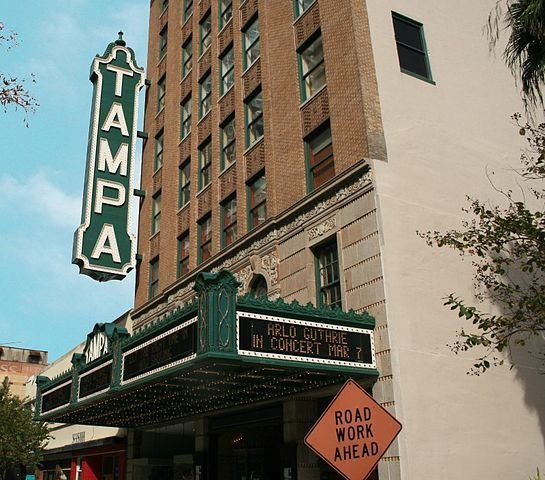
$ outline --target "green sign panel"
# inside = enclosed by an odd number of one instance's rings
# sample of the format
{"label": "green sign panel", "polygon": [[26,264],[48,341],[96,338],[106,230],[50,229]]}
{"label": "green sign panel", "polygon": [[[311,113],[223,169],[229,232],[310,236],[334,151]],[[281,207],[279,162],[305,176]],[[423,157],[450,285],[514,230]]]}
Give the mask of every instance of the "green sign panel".
{"label": "green sign panel", "polygon": [[80,272],[100,281],[124,278],[136,264],[136,240],[129,230],[130,220],[130,201],[133,191],[133,175],[137,130],[138,94],[145,81],[144,72],[136,63],[133,50],[125,46],[120,34],[120,38],[108,46],[103,56],[97,55],[92,63],[90,79],[94,85],[81,224],[75,232],[73,262],[80,267]]}

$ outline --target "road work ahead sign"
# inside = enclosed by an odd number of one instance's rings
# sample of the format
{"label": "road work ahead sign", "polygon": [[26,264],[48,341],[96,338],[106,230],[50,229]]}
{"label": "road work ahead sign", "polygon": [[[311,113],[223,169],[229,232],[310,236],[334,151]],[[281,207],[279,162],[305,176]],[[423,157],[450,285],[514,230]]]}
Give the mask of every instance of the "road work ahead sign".
{"label": "road work ahead sign", "polygon": [[348,480],[363,480],[367,478],[402,428],[401,424],[369,395],[361,386],[352,380],[348,380],[332,401],[305,438],[305,443],[336,470]]}
{"label": "road work ahead sign", "polygon": [[144,84],[144,72],[136,63],[133,50],[127,47],[121,37],[108,46],[103,56],[96,56],[92,64],[90,79],[94,85],[93,100],[90,126],[81,224],[75,232],[72,262],[80,266],[80,272],[100,281],[124,278],[136,264],[136,238],[129,232],[130,218],[130,199],[133,193],[133,175],[137,130],[138,93]]}

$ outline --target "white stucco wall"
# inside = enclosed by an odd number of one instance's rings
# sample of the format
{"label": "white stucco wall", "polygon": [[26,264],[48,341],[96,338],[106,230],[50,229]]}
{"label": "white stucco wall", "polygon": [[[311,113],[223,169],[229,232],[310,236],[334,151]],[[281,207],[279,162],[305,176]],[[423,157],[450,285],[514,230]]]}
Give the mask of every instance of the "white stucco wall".
{"label": "white stucco wall", "polygon": [[[446,345],[453,342],[458,323],[455,315],[442,306],[444,296],[453,291],[467,299],[472,300],[472,272],[469,259],[463,261],[453,252],[429,248],[415,231],[440,230],[460,226],[466,194],[482,199],[498,198],[487,177],[486,171],[495,171],[494,179],[498,186],[514,185],[508,164],[517,164],[523,142],[509,116],[523,107],[514,82],[503,63],[499,49],[496,58],[490,55],[483,28],[495,0],[446,2],[434,0],[367,0],[388,158],[388,162],[375,162],[376,182],[389,330],[395,387],[396,414],[404,426],[400,438],[401,475],[403,479],[488,479],[503,480],[526,479],[539,467],[545,472],[545,379],[529,361],[512,369],[504,366],[477,378],[465,374],[478,352],[456,357]],[[400,72],[391,17],[392,10],[423,24],[435,86]]]}

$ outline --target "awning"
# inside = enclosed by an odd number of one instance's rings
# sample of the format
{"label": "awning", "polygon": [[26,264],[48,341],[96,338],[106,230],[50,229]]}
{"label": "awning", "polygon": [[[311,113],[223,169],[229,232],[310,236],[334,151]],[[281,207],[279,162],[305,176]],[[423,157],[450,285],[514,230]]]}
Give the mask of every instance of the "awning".
{"label": "awning", "polygon": [[367,314],[357,314],[267,300],[236,296],[237,282],[230,272],[223,271],[216,274],[200,274],[196,282],[198,300],[174,312],[159,322],[131,336],[123,329],[111,324],[98,324],[88,338],[84,353],[74,356],[72,369],[59,377],[51,380],[42,377],[38,379],[37,416],[43,420],[65,423],[125,427],[136,427],[164,423],[239,406],[277,399],[341,383],[350,378],[373,380],[377,375],[373,337],[374,319]]}

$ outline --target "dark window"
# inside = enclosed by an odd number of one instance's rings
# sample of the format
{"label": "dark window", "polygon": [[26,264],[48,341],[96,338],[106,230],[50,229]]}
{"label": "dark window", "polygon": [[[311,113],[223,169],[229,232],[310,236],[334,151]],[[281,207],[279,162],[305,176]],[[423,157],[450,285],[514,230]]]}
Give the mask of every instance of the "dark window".
{"label": "dark window", "polygon": [[199,119],[203,118],[211,109],[211,87],[212,89],[211,74],[209,73],[199,82],[199,96],[200,94],[199,103]]}
{"label": "dark window", "polygon": [[154,297],[158,294],[159,284],[159,257],[155,257],[150,263],[149,287],[149,297],[150,299]]}
{"label": "dark window", "polygon": [[161,190],[155,195],[153,196],[152,201],[152,224],[151,233],[152,235],[156,233],[160,230],[161,204]]}
{"label": "dark window", "polygon": [[235,121],[234,117],[226,123],[221,129],[220,137],[221,145],[221,162],[220,166],[222,170],[229,167],[231,165],[236,161],[236,140]]}
{"label": "dark window", "polygon": [[246,147],[250,147],[262,137],[264,132],[262,98],[262,92],[260,91],[248,100],[245,105],[246,133]]}
{"label": "dark window", "polygon": [[234,52],[233,47],[230,47],[221,58],[220,61],[221,83],[220,84],[220,94],[224,94],[226,92],[230,89],[234,82]]}
{"label": "dark window", "polygon": [[401,71],[429,80],[432,80],[422,24],[395,13],[392,13],[393,24],[397,48]]}
{"label": "dark window", "polygon": [[163,152],[164,138],[163,131],[162,131],[156,136],[155,141],[156,139],[155,146],[154,167],[154,171],[158,170],[162,166],[163,160]]}
{"label": "dark window", "polygon": [[263,275],[257,275],[254,280],[252,280],[250,287],[250,294],[257,298],[267,296],[268,289],[266,280]]}
{"label": "dark window", "polygon": [[206,217],[199,222],[199,264],[205,261],[211,256],[212,236],[212,228],[211,215],[207,215]]}
{"label": "dark window", "polygon": [[301,68],[302,82],[302,96],[303,100],[310,98],[326,84],[325,66],[323,52],[322,36],[320,35],[309,44],[301,50],[299,56]]}
{"label": "dark window", "polygon": [[188,97],[181,105],[181,128],[180,135],[182,139],[186,137],[191,131],[192,104],[191,97]]}
{"label": "dark window", "polygon": [[164,11],[168,6],[168,2],[169,4],[168,0],[161,0],[161,11]]}
{"label": "dark window", "polygon": [[186,275],[189,271],[190,242],[189,239],[189,232],[186,232],[178,238],[178,268],[177,272],[179,277]]}
{"label": "dark window", "polygon": [[260,42],[259,23],[259,19],[255,18],[245,29],[243,33],[243,47],[244,51],[243,64],[244,68],[249,67],[260,55]]}
{"label": "dark window", "polygon": [[237,236],[237,204],[236,197],[233,197],[222,203],[221,208],[222,234],[222,246],[228,246],[236,240]]}
{"label": "dark window", "polygon": [[202,54],[210,45],[212,40],[211,31],[211,13],[207,13],[200,23],[200,49],[199,53]]}
{"label": "dark window", "polygon": [[161,111],[164,107],[165,106],[166,86],[166,77],[164,74],[158,82],[157,95],[157,112]]}
{"label": "dark window", "polygon": [[306,139],[306,147],[308,158],[308,180],[309,191],[316,189],[330,179],[335,175],[334,160],[331,134],[331,130],[328,123]]}
{"label": "dark window", "polygon": [[203,189],[210,183],[211,179],[212,148],[211,141],[209,138],[199,149],[199,190]]}
{"label": "dark window", "polygon": [[267,216],[266,205],[266,180],[265,173],[261,174],[248,184],[249,224],[249,229],[254,228],[265,221]]}
{"label": "dark window", "polygon": [[183,13],[184,22],[189,19],[193,12],[193,0],[184,0],[184,15]]}
{"label": "dark window", "polygon": [[232,0],[219,0],[219,9],[220,13],[219,24],[219,28],[222,29],[225,24],[232,18]]}
{"label": "dark window", "polygon": [[190,73],[192,69],[192,37],[190,37],[182,47],[182,79],[186,77]]}
{"label": "dark window", "polygon": [[167,52],[167,41],[168,29],[166,25],[161,31],[160,33],[159,46],[159,59],[163,58]]}
{"label": "dark window", "polygon": [[187,159],[179,168],[179,200],[178,205],[180,208],[186,205],[190,200],[191,189],[190,188],[190,159]]}
{"label": "dark window", "polygon": [[316,252],[317,270],[317,282],[318,304],[322,306],[328,306],[332,308],[342,308],[340,281],[339,268],[339,262],[337,246],[337,242],[332,242],[322,247]]}

